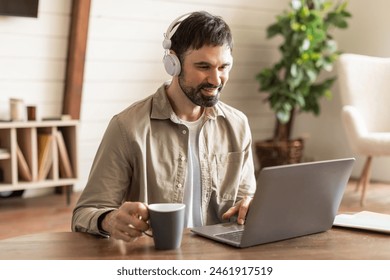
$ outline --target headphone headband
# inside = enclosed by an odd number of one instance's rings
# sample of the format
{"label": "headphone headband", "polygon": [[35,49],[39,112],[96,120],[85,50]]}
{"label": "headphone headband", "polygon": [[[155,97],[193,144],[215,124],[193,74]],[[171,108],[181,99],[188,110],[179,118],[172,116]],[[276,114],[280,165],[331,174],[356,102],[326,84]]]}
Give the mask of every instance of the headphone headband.
{"label": "headphone headband", "polygon": [[184,20],[187,17],[193,13],[187,13],[178,17],[171,23],[167,29],[166,33],[164,33],[163,49],[168,50],[171,48],[171,39],[173,35],[174,35],[180,24],[181,23],[177,24],[180,20]]}

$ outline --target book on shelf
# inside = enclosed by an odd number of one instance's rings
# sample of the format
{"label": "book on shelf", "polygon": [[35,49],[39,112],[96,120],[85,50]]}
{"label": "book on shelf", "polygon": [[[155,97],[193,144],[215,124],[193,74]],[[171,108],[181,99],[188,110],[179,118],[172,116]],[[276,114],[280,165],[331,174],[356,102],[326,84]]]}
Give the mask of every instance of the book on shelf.
{"label": "book on shelf", "polygon": [[39,134],[38,135],[38,180],[43,180],[47,177],[53,162],[53,149],[52,147],[53,137],[51,134],[41,133]]}
{"label": "book on shelf", "polygon": [[74,177],[71,164],[68,153],[63,136],[61,131],[57,131],[56,134],[56,139],[59,157],[59,165],[60,177],[63,178],[72,178]]}
{"label": "book on shelf", "polygon": [[10,158],[10,154],[8,150],[9,149],[4,148],[0,148],[0,159],[8,159]]}
{"label": "book on shelf", "polygon": [[32,175],[31,171],[23,154],[18,144],[17,145],[17,156],[18,172],[19,178],[26,181],[32,181]]}

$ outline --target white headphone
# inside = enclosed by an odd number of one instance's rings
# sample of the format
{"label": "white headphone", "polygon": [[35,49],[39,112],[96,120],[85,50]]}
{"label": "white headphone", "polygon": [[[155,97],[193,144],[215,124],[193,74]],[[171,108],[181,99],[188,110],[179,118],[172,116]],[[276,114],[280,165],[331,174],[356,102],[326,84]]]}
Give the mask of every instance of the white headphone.
{"label": "white headphone", "polygon": [[187,17],[193,13],[187,13],[185,14],[180,16],[173,21],[169,26],[167,30],[164,34],[164,39],[162,44],[165,51],[165,53],[163,59],[163,63],[166,71],[169,75],[173,76],[177,76],[179,75],[181,71],[181,67],[179,58],[174,54],[170,53],[171,43],[171,39],[173,35],[174,35],[180,24],[181,23],[177,24],[179,21]]}

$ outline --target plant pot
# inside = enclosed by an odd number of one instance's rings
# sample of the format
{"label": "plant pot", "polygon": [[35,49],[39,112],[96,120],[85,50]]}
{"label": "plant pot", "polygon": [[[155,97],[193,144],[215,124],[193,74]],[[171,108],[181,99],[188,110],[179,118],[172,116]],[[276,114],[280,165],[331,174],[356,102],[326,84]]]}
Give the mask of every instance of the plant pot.
{"label": "plant pot", "polygon": [[260,169],[265,167],[272,166],[289,164],[302,162],[301,161],[303,153],[304,144],[304,140],[300,138],[292,140],[286,141],[276,141],[272,139],[261,141],[257,141],[255,144],[255,149],[258,160],[260,165]]}

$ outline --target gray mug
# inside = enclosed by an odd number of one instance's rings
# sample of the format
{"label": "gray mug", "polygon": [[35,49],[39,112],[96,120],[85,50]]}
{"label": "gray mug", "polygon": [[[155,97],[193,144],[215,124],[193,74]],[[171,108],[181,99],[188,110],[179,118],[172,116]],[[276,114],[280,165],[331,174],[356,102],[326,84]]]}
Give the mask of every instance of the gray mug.
{"label": "gray mug", "polygon": [[154,238],[155,249],[164,250],[176,249],[180,247],[183,233],[185,216],[185,205],[178,203],[158,203],[148,205],[149,212],[150,224],[152,231],[152,235],[146,234]]}

